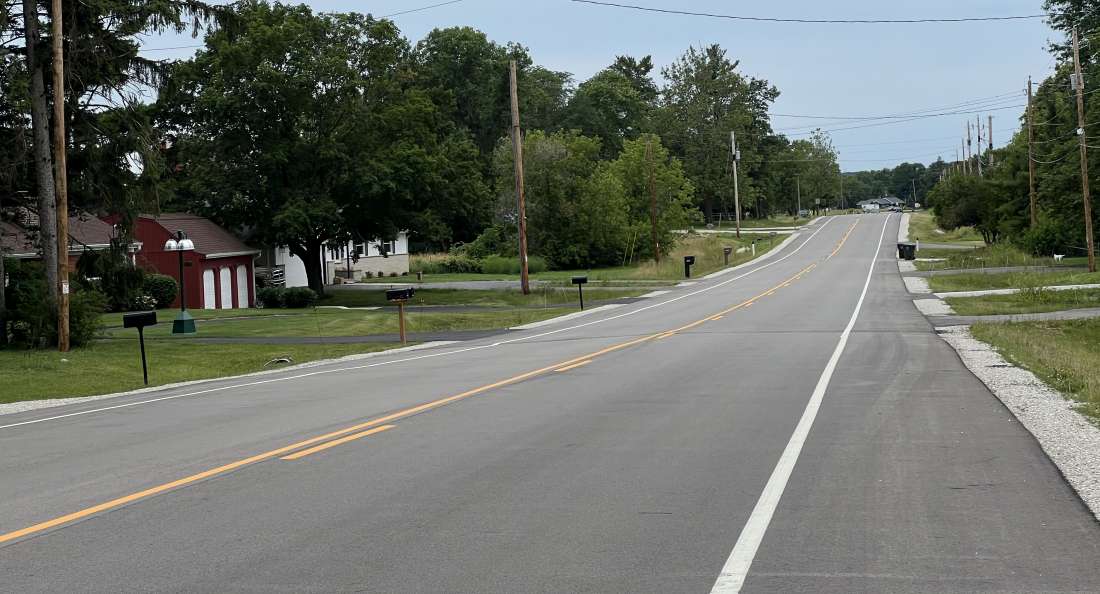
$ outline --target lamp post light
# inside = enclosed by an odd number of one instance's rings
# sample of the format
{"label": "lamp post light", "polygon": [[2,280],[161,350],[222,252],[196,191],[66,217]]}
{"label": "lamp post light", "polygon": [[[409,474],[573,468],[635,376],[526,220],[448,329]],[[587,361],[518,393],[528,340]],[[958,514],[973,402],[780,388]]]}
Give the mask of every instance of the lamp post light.
{"label": "lamp post light", "polygon": [[179,270],[179,283],[180,311],[173,323],[172,334],[196,334],[196,324],[194,319],[186,309],[186,298],[184,272],[184,252],[194,251],[195,247],[193,241],[187,238],[182,230],[177,230],[175,238],[169,238],[164,247],[165,251],[178,252]]}

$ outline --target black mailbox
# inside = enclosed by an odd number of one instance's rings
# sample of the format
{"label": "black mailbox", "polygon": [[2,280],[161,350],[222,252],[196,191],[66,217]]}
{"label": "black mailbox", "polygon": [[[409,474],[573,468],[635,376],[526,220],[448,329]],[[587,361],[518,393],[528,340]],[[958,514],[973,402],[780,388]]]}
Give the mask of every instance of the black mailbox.
{"label": "black mailbox", "polygon": [[684,263],[687,265],[694,265],[695,263],[695,256],[684,256]]}
{"label": "black mailbox", "polygon": [[124,314],[123,319],[123,324],[124,328],[142,328],[158,324],[155,310],[154,311],[141,312]]}
{"label": "black mailbox", "polygon": [[572,276],[571,279],[572,284],[579,285],[585,284],[589,281],[587,276]]}
{"label": "black mailbox", "polygon": [[406,288],[390,289],[386,291],[386,297],[387,301],[396,302],[407,301],[413,297],[415,290],[411,287],[404,287]]}
{"label": "black mailbox", "polygon": [[732,253],[733,249],[732,247],[723,247],[723,251],[724,255],[728,256]]}

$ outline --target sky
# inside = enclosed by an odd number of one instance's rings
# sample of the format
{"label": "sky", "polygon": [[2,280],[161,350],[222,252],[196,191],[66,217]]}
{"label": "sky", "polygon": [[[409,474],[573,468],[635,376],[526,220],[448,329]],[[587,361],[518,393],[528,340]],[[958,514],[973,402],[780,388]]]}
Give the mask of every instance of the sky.
{"label": "sky", "polygon": [[[653,13],[560,0],[462,0],[454,3],[391,17],[413,44],[436,27],[472,26],[500,44],[515,40],[529,48],[536,63],[549,69],[570,72],[578,83],[612,63],[617,55],[652,56],[658,69],[672,62],[689,47],[719,43],[744,74],[768,80],[782,92],[771,111],[773,128],[794,138],[806,137],[809,127],[819,125],[830,132],[844,171],[879,169],[907,161],[928,163],[940,156],[953,161],[968,120],[974,122],[977,114],[958,114],[883,125],[877,121],[798,118],[794,115],[859,117],[950,111],[981,111],[982,126],[992,114],[994,146],[1004,145],[1019,127],[1028,75],[1038,83],[1052,73],[1055,61],[1046,50],[1048,41],[1059,38],[1042,19],[954,23],[900,24],[816,24],[755,22]],[[735,2],[712,0],[618,0],[623,3],[658,8],[759,17],[819,19],[895,19],[1011,16],[1042,14],[1041,0],[829,0],[772,0],[768,2]],[[310,0],[304,2],[320,12],[356,11],[381,16],[432,5],[445,0]],[[149,57],[188,57],[195,49],[160,49],[199,43],[187,37],[149,37],[142,47]]]}

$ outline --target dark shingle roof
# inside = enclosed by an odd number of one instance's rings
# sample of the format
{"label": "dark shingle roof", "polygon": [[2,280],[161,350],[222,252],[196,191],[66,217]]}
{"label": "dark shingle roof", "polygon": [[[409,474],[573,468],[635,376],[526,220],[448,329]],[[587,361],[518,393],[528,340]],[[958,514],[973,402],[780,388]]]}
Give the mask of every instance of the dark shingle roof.
{"label": "dark shingle roof", "polygon": [[259,253],[259,250],[250,247],[232,234],[212,221],[200,216],[182,213],[165,213],[158,216],[142,214],[142,218],[153,220],[171,233],[181,229],[195,244],[196,252],[208,256],[215,256],[229,254],[246,254]]}

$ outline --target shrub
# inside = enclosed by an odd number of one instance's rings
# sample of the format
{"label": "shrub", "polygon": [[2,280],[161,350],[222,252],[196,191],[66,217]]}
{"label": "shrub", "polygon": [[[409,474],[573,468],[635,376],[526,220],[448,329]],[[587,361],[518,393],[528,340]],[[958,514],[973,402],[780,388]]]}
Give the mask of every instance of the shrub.
{"label": "shrub", "polygon": [[285,289],[281,287],[265,287],[257,289],[257,298],[263,308],[279,308],[284,307],[284,297]]}
{"label": "shrub", "polygon": [[390,272],[389,276],[392,277],[397,277],[398,275],[398,273],[396,272]]}
{"label": "shrub", "polygon": [[178,287],[175,279],[169,276],[160,274],[147,274],[144,279],[143,286],[144,293],[154,299],[154,307],[158,309],[169,307],[175,300],[178,295]]}
{"label": "shrub", "polygon": [[479,273],[483,271],[479,261],[464,255],[452,255],[444,260],[442,264],[443,268],[442,272],[449,273]]}
{"label": "shrub", "polygon": [[112,311],[124,311],[130,308],[131,304],[144,293],[144,271],[134,266],[128,256],[125,247],[117,240],[112,240],[111,246],[108,250],[84,252],[76,262],[77,281],[86,289],[94,289],[99,291],[107,298],[107,307]]}
{"label": "shrub", "polygon": [[[14,342],[31,348],[44,348],[57,342],[57,316],[51,289],[47,289],[44,272],[39,263],[21,263],[9,270],[9,285],[7,289],[8,303],[7,317],[11,324],[11,334]],[[100,316],[106,308],[107,300],[104,295],[91,288],[78,288],[70,294],[70,343],[74,346],[82,346],[93,340],[99,330]]]}
{"label": "shrub", "polygon": [[516,251],[514,227],[508,226],[495,225],[486,229],[475,239],[471,242],[457,247],[452,250],[452,254],[459,255],[464,255],[476,260],[481,260],[497,254],[512,255]]}
{"label": "shrub", "polygon": [[293,287],[285,290],[283,294],[283,303],[286,308],[304,308],[312,306],[317,300],[318,296],[313,290],[307,287]]}
{"label": "shrub", "polygon": [[131,302],[129,309],[135,311],[144,311],[157,309],[157,302],[156,298],[150,295],[140,295]]}

